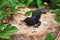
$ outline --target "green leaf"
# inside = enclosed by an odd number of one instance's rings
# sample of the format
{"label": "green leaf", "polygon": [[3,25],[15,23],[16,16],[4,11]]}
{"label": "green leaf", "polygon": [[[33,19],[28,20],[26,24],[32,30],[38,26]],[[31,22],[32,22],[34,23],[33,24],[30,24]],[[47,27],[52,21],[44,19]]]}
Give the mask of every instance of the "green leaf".
{"label": "green leaf", "polygon": [[30,10],[31,11],[27,11],[25,14],[25,16],[30,16],[31,13],[32,15],[32,11]]}
{"label": "green leaf", "polygon": [[[18,29],[14,26],[13,26],[10,24],[5,24],[7,25],[1,24],[5,27],[3,28],[5,29],[1,30],[0,31],[0,35],[1,33],[0,38],[2,38],[9,39],[9,35],[18,31]],[[1,26],[1,25],[0,24],[0,26]],[[2,29],[3,27],[1,28]]]}
{"label": "green leaf", "polygon": [[17,32],[18,30],[16,27],[11,25],[12,24],[7,24],[5,27],[4,32],[9,33],[7,34]]}
{"label": "green leaf", "polygon": [[12,0],[16,3],[20,2],[17,0],[16,0]]}
{"label": "green leaf", "polygon": [[1,22],[0,23],[0,31],[3,31],[4,24]]}
{"label": "green leaf", "polygon": [[0,11],[0,19],[2,19],[6,14],[6,12],[1,10]]}
{"label": "green leaf", "polygon": [[59,23],[60,23],[60,16],[54,19],[54,20]]}
{"label": "green leaf", "polygon": [[28,0],[18,0],[18,1],[23,4]]}
{"label": "green leaf", "polygon": [[8,0],[11,5],[12,8],[15,8],[16,4],[13,0]]}
{"label": "green leaf", "polygon": [[26,7],[26,5],[21,3],[19,3],[18,6],[22,7]]}
{"label": "green leaf", "polygon": [[29,6],[33,0],[27,0],[27,4],[25,5]]}
{"label": "green leaf", "polygon": [[60,7],[60,4],[55,4],[59,7]]}
{"label": "green leaf", "polygon": [[54,14],[60,15],[60,9],[54,9],[56,10],[51,10],[51,12],[56,13]]}
{"label": "green leaf", "polygon": [[0,10],[4,5],[5,7],[8,3],[8,0],[0,0]]}
{"label": "green leaf", "polygon": [[52,33],[48,33],[45,38],[45,40],[54,40],[54,37]]}
{"label": "green leaf", "polygon": [[10,39],[9,38],[9,34],[5,33],[0,33],[0,38]]}
{"label": "green leaf", "polygon": [[42,3],[41,0],[37,0],[36,2],[38,7],[42,6],[41,3]]}

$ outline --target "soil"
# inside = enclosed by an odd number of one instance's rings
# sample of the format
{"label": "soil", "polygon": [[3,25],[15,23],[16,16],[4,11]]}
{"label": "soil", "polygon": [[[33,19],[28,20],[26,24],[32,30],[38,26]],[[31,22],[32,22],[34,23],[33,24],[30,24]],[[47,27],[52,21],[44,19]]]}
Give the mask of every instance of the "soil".
{"label": "soil", "polygon": [[34,9],[26,8],[20,8],[20,12],[19,10],[14,16],[13,14],[14,17],[12,18],[14,18],[11,22],[10,20],[10,24],[11,24],[17,27],[18,28],[18,32],[15,33],[10,36],[10,40],[44,40],[45,37],[47,33],[52,32],[54,35],[56,37],[59,30],[59,25],[55,20],[54,22],[54,18],[56,18],[56,14],[48,12],[46,14],[42,14],[41,17],[40,22],[41,20],[41,25],[37,28],[32,27],[34,26],[28,26],[24,23],[26,22],[20,21],[23,20],[27,17],[23,15],[25,14],[25,12],[30,10],[34,10],[35,8]]}

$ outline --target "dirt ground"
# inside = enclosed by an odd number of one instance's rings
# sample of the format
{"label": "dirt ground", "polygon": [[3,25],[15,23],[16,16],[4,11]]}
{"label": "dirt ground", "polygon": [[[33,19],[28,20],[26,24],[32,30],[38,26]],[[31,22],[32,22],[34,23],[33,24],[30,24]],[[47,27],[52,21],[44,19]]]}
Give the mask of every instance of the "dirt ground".
{"label": "dirt ground", "polygon": [[17,12],[14,16],[14,17],[13,21],[10,21],[10,23],[18,28],[18,32],[17,32],[12,35],[11,36],[10,40],[44,40],[45,37],[47,33],[52,32],[54,34],[55,38],[57,34],[59,29],[59,24],[58,23],[54,21],[54,19],[56,16],[56,14],[48,12],[46,14],[42,14],[40,19],[41,23],[41,24],[38,28],[34,28],[33,26],[28,27],[25,23],[20,20],[23,20],[27,17],[23,15],[26,13],[24,12],[31,10],[30,8],[20,8],[20,11]]}

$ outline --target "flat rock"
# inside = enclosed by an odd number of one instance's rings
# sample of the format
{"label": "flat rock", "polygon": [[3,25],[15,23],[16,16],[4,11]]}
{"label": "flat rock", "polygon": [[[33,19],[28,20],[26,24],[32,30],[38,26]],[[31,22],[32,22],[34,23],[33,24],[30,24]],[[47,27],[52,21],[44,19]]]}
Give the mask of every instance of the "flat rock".
{"label": "flat rock", "polygon": [[[41,20],[41,24],[38,28],[34,28],[33,26],[28,27],[24,22],[20,21],[23,20],[27,17],[23,15],[26,13],[24,12],[31,10],[30,8],[21,8],[20,11],[17,12],[14,16],[14,20],[12,21],[10,21],[10,23],[18,28],[18,32],[17,32],[12,35],[11,34],[10,40],[44,40],[45,37],[47,33],[51,32],[55,34],[57,33],[54,33],[58,31],[57,27],[58,29],[59,24],[53,20],[55,19],[53,18],[56,18],[56,14],[48,12],[46,14],[42,14],[41,17],[40,22]],[[57,30],[56,31],[56,29],[57,29]]]}

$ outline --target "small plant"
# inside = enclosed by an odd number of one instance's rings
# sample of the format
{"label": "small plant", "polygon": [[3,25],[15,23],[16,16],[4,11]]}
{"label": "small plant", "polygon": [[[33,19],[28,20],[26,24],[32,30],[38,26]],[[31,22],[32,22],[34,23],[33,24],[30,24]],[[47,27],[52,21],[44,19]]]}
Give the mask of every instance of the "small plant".
{"label": "small plant", "polygon": [[9,35],[13,33],[18,31],[16,27],[11,25],[12,24],[6,24],[0,23],[0,38],[9,39]]}
{"label": "small plant", "polygon": [[45,40],[54,40],[54,37],[52,33],[48,33],[45,38]]}
{"label": "small plant", "polygon": [[50,11],[56,14],[56,15],[60,15],[60,9],[54,9],[56,10],[52,10]]}
{"label": "small plant", "polygon": [[42,4],[41,0],[19,0],[19,4],[18,2],[19,6],[24,6],[22,7],[29,6],[34,6],[39,7],[42,5],[41,2]]}
{"label": "small plant", "polygon": [[17,0],[19,1],[18,5],[21,7],[25,7],[30,5],[30,3],[34,0]]}
{"label": "small plant", "polygon": [[54,20],[60,24],[60,16],[54,19]]}
{"label": "small plant", "polygon": [[51,12],[55,13],[57,16],[54,20],[59,23],[60,23],[60,9],[54,9],[56,10],[51,10]]}
{"label": "small plant", "polygon": [[18,10],[15,8],[16,6],[17,5],[15,0],[0,0],[0,19],[2,19],[5,15],[14,13]]}
{"label": "small plant", "polygon": [[50,1],[47,0],[45,1],[48,1],[48,6],[52,9],[57,9],[58,8],[59,10],[60,6],[60,0],[49,0]]}
{"label": "small plant", "polygon": [[51,0],[51,6],[55,8],[60,8],[60,0]]}
{"label": "small plant", "polygon": [[42,5],[42,1],[40,0],[36,0],[37,6],[37,7],[41,7]]}
{"label": "small plant", "polygon": [[13,26],[10,24],[3,24],[3,22],[2,22],[4,17],[7,15],[15,13],[17,10],[15,9],[17,0],[0,0],[0,38],[5,39],[9,39],[9,35],[12,33],[17,32],[19,30],[14,26]]}

